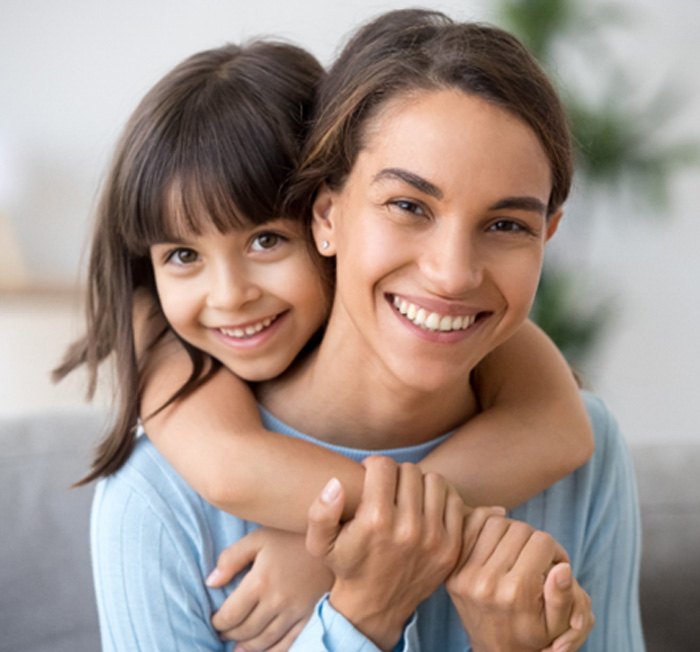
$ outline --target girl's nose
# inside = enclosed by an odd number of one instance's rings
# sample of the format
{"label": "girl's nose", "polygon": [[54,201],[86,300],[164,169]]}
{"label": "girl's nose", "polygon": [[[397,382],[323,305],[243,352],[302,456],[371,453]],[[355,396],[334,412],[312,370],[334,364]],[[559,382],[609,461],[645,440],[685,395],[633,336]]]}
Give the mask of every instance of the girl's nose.
{"label": "girl's nose", "polygon": [[247,273],[245,266],[235,266],[226,264],[219,266],[213,270],[209,278],[210,287],[207,296],[207,303],[210,308],[221,310],[234,310],[260,298],[262,294],[261,289]]}

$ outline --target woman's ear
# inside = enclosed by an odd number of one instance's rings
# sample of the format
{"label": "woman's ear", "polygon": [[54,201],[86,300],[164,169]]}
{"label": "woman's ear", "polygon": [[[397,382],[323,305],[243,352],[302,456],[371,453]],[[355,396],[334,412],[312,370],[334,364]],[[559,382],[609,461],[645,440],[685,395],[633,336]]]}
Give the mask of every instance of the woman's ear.
{"label": "woman's ear", "polygon": [[313,204],[312,211],[313,218],[312,225],[312,230],[316,247],[320,254],[327,257],[335,255],[335,212],[337,208],[337,196],[325,183],[319,191]]}
{"label": "woman's ear", "polygon": [[547,221],[546,228],[546,242],[555,234],[557,230],[564,213],[563,208],[560,207]]}

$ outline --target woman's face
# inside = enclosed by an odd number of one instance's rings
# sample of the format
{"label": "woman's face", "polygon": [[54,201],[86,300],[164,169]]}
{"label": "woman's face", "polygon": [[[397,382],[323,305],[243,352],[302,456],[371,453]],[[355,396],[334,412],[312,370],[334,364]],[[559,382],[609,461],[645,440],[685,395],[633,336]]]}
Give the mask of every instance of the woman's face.
{"label": "woman's face", "polygon": [[385,371],[404,384],[430,392],[467,375],[484,356],[514,333],[529,313],[539,279],[545,243],[556,227],[560,215],[545,218],[552,183],[549,162],[534,132],[522,120],[482,99],[454,90],[439,90],[390,100],[367,126],[364,146],[341,191],[322,190],[314,206],[314,231],[317,241],[328,240],[337,258],[337,292],[330,325],[347,342],[356,342],[358,359],[377,357]]}

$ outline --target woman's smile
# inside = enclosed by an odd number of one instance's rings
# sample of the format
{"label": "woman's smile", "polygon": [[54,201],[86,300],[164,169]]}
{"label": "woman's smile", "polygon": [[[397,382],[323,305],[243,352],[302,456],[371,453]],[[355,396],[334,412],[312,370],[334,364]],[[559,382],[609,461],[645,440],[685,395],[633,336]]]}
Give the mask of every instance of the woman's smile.
{"label": "woman's smile", "polygon": [[[332,319],[346,322],[344,350],[355,360],[377,357],[389,374],[413,388],[432,392],[467,375],[486,354],[507,339],[527,317],[538,283],[545,242],[549,233],[546,210],[552,183],[549,162],[536,135],[524,122],[491,103],[455,90],[439,90],[390,100],[366,129],[365,145],[341,189],[322,191],[316,204],[316,237],[333,241],[337,252],[337,295]],[[355,332],[358,349],[354,351],[347,334]]]}

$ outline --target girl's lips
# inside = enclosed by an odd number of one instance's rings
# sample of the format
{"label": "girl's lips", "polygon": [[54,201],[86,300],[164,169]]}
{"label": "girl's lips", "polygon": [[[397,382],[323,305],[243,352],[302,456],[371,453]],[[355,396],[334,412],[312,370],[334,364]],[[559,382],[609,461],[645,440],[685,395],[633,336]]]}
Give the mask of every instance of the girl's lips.
{"label": "girl's lips", "polygon": [[267,317],[261,320],[254,322],[250,322],[236,326],[220,327],[217,329],[224,335],[229,337],[240,338],[250,337],[270,326],[279,316],[278,314],[271,317]]}
{"label": "girl's lips", "polygon": [[231,327],[214,327],[210,329],[217,337],[227,345],[239,348],[254,348],[268,341],[279,330],[289,311],[284,311],[273,316],[265,318],[261,320]]}

